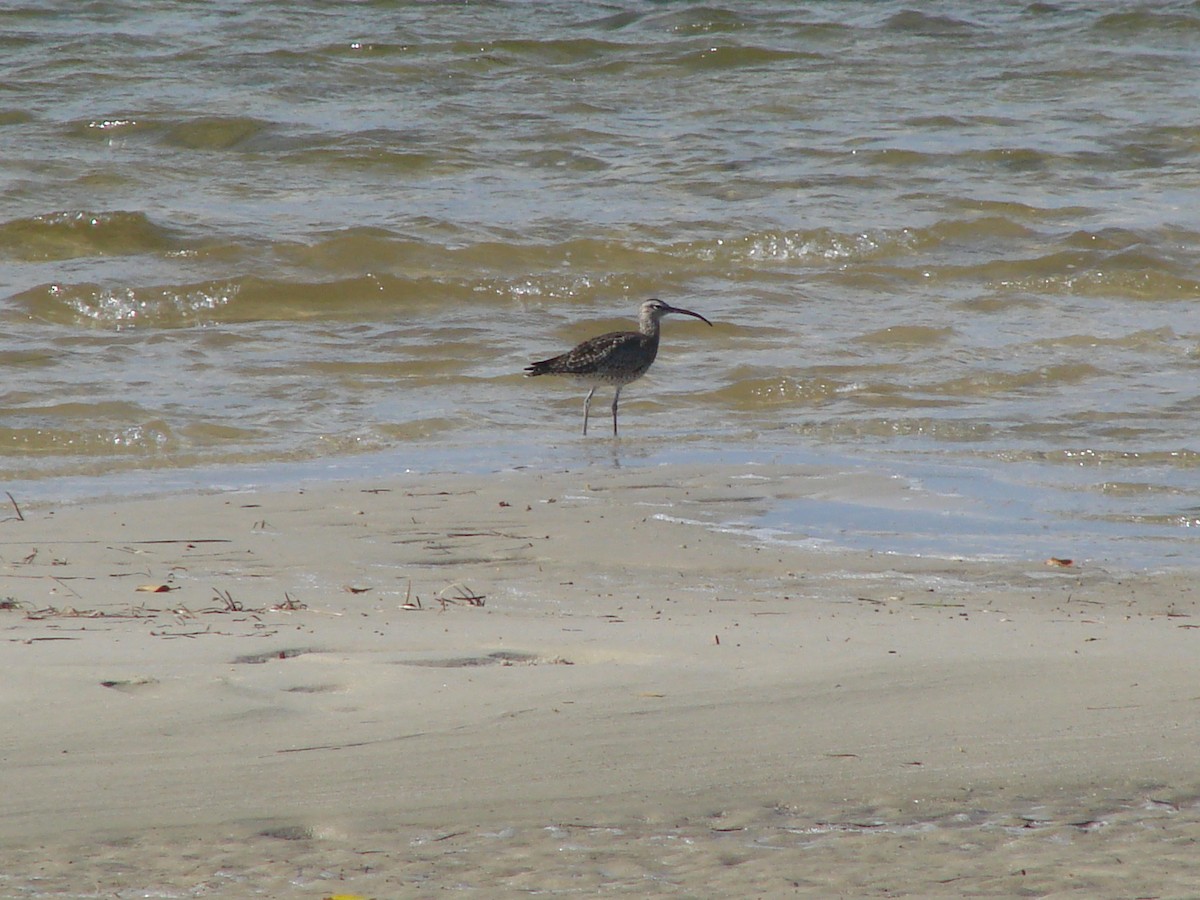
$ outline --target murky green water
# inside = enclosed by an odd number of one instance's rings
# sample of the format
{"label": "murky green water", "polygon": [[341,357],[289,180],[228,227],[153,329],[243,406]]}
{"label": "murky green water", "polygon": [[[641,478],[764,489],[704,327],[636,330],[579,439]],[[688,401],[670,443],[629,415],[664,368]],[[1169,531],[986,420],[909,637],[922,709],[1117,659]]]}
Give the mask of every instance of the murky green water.
{"label": "murky green water", "polygon": [[[1073,551],[1122,558],[1121,543],[1137,542],[1136,560],[1188,559],[1200,513],[1200,127],[1197,123],[1200,15],[1194,3],[920,4],[519,4],[139,2],[11,3],[0,16],[0,468],[4,482],[33,492],[83,476],[168,477],[361,458],[386,468],[631,465],[681,458],[794,460],[901,473],[909,484],[968,498],[1001,524],[948,525],[944,550],[956,550],[952,532],[974,527],[1004,553],[1010,536],[1048,527],[1092,536]],[[623,394],[623,438],[615,450],[603,431],[580,439],[581,389],[520,377],[524,364],[631,320],[638,301],[652,295],[705,313],[718,327],[669,319],[656,368]],[[787,527],[837,532],[858,518],[800,508]]]}

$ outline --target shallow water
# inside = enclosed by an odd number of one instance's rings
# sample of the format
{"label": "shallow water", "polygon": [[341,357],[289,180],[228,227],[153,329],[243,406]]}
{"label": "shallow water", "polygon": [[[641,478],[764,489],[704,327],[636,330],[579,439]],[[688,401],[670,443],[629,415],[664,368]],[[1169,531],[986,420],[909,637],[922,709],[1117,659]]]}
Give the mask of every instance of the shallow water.
{"label": "shallow water", "polygon": [[[1011,555],[1052,554],[1142,566],[1189,563],[1200,514],[1200,316],[1200,130],[1183,111],[1196,108],[1199,13],[1194,3],[931,5],[658,4],[158,3],[17,4],[0,21],[0,136],[0,472],[19,496],[175,483],[274,480],[382,466],[385,470],[651,464],[696,459],[794,462],[898,475],[906,487],[986,514],[924,521],[888,513],[892,498],[835,496],[827,507],[801,503],[757,525],[791,534],[897,551]],[[668,318],[661,357],[649,377],[624,391],[619,445],[600,428],[579,438],[582,390],[520,375],[524,364],[630,320],[640,299],[653,295],[702,312],[718,325]]]}

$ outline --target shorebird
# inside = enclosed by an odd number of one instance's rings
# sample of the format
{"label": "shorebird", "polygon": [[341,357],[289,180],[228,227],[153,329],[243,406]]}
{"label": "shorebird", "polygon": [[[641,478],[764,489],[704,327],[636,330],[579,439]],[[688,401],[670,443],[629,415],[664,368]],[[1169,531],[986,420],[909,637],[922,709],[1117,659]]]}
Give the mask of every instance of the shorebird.
{"label": "shorebird", "polygon": [[704,316],[690,310],[674,307],[658,299],[648,299],[640,305],[638,331],[611,332],[584,341],[566,353],[531,364],[524,370],[527,376],[550,374],[570,376],[591,386],[584,403],[583,433],[586,437],[590,403],[597,387],[602,384],[616,385],[612,406],[613,434],[618,435],[617,414],[621,388],[644,375],[656,358],[659,345],[661,317],[671,313],[688,315],[712,325]]}

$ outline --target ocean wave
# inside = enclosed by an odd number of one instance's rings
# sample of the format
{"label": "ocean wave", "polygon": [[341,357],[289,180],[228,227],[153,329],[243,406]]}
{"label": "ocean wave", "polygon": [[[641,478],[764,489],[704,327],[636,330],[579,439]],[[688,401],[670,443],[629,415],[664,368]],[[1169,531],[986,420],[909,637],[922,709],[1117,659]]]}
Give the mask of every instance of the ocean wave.
{"label": "ocean wave", "polygon": [[21,261],[63,260],[100,255],[115,256],[167,252],[180,246],[179,237],[173,229],[160,225],[141,211],[104,211],[68,210],[14,219],[0,223],[0,256]]}
{"label": "ocean wave", "polygon": [[249,149],[252,141],[270,133],[277,127],[274,123],[253,117],[241,116],[199,116],[164,125],[162,136],[163,142],[177,148],[198,151],[220,151],[234,149]]}
{"label": "ocean wave", "polygon": [[1200,29],[1200,16],[1183,12],[1178,8],[1173,10],[1157,9],[1150,5],[1126,11],[1111,12],[1100,15],[1092,26],[1097,32],[1124,35],[1152,35],[1175,34],[1183,37],[1194,36]]}
{"label": "ocean wave", "polygon": [[240,289],[237,284],[211,284],[172,288],[108,288],[85,284],[50,284],[24,292],[15,298],[31,318],[48,322],[69,323],[89,322],[107,327],[181,327],[210,323],[220,318],[219,313],[237,297]]}
{"label": "ocean wave", "polygon": [[[153,455],[167,456],[178,449],[178,442],[169,425],[161,420],[152,420],[103,428],[89,422],[87,417],[82,417],[82,427],[73,427],[53,410],[46,410],[45,423],[40,425],[0,425],[0,455],[69,457],[143,457]],[[33,418],[30,409],[19,410],[19,419]]]}

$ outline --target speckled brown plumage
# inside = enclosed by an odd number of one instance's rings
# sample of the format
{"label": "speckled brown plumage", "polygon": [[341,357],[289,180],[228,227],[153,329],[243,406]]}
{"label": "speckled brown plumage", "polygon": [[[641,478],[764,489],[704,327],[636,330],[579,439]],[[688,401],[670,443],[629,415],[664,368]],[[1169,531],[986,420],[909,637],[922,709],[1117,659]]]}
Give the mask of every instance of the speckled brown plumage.
{"label": "speckled brown plumage", "polygon": [[533,363],[524,370],[528,376],[551,374],[568,376],[592,385],[585,400],[583,434],[587,435],[587,425],[591,399],[598,384],[611,384],[616,386],[612,407],[614,436],[618,434],[617,413],[621,388],[645,374],[657,356],[662,316],[672,313],[689,315],[712,325],[704,316],[686,309],[673,307],[657,299],[649,299],[641,305],[639,313],[639,332],[611,332],[584,341],[566,353]]}

